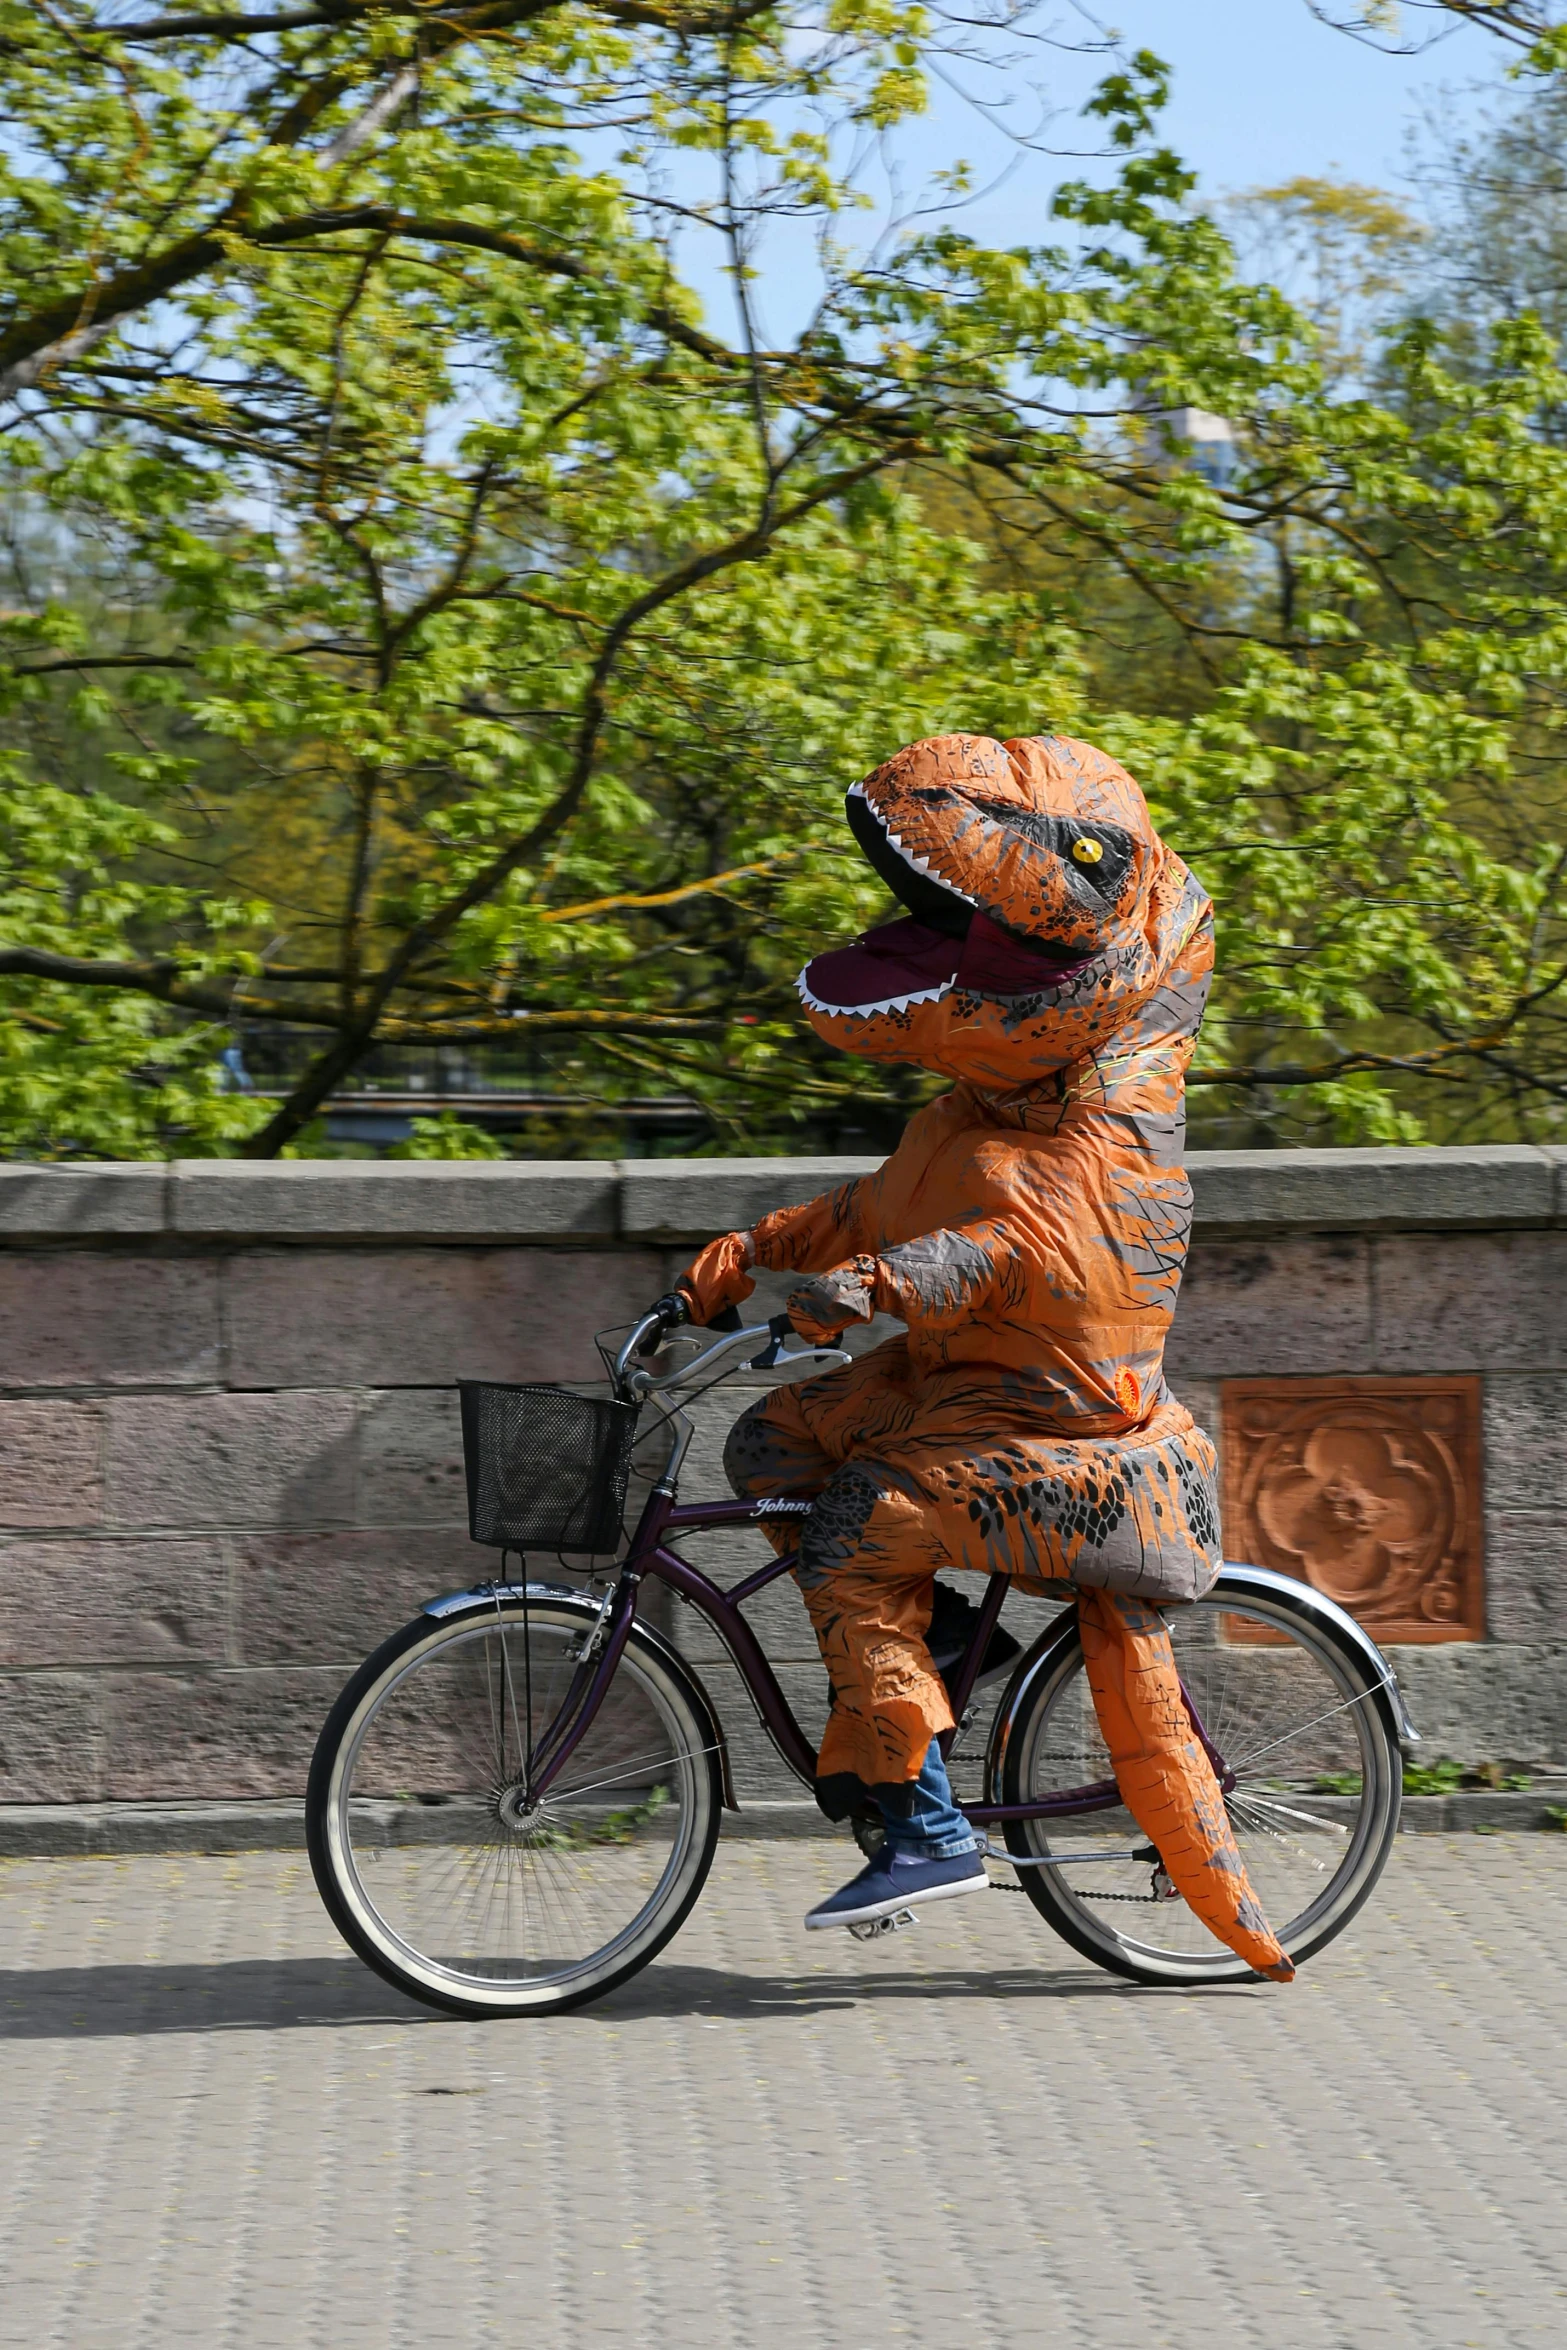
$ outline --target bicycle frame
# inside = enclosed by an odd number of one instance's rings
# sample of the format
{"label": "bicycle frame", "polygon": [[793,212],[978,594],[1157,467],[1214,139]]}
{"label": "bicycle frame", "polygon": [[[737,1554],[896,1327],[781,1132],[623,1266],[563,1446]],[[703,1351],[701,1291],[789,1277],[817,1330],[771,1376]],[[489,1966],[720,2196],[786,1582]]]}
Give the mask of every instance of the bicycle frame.
{"label": "bicycle frame", "polygon": [[[663,1474],[647,1499],[623,1564],[579,1661],[561,1708],[534,1750],[529,1773],[533,1801],[546,1794],[595,1718],[631,1634],[641,1583],[648,1577],[662,1580],[705,1617],[724,1643],[783,1761],[808,1788],[814,1786],[816,1755],[792,1711],[752,1627],[741,1612],[746,1601],[793,1569],[795,1553],[780,1556],[727,1590],[714,1582],[668,1545],[669,1536],[806,1516],[812,1502],[784,1496],[680,1506],[675,1486],[690,1436],[689,1423],[673,1439]],[[613,1361],[613,1389],[629,1401],[685,1384],[729,1351],[761,1346],[750,1367],[760,1369],[850,1359],[829,1346],[791,1354],[781,1351],[791,1328],[787,1316],[722,1336],[700,1359],[661,1376],[633,1368],[645,1339],[661,1332],[657,1308],[638,1323]],[[986,1826],[1029,1819],[1079,1816],[1114,1808],[1123,1800],[1113,1777],[1014,1806],[984,1801],[959,1806],[973,1825]],[[969,1647],[948,1684],[952,1711],[961,1725],[1011,1580],[999,1574],[990,1576]],[[1182,1695],[1188,1717],[1226,1795],[1236,1781],[1209,1737],[1183,1684]],[[940,1736],[942,1756],[950,1755],[957,1729]]]}
{"label": "bicycle frame", "polygon": [[[634,1622],[641,1584],[648,1579],[661,1580],[701,1613],[722,1639],[774,1744],[786,1764],[806,1786],[814,1785],[816,1757],[743,1610],[744,1603],[794,1568],[794,1552],[775,1558],[728,1589],[715,1583],[670,1546],[669,1538],[700,1531],[755,1526],[808,1514],[810,1502],[781,1498],[680,1505],[668,1491],[655,1490],[648,1498],[621,1569],[559,1711],[535,1749],[532,1800],[542,1799],[586,1733],[614,1677]],[[960,1805],[975,1826],[999,1825],[1012,1820],[1084,1815],[1117,1807],[1122,1799],[1113,1778],[1016,1805],[983,1802]],[[954,1712],[960,1723],[1010,1584],[1007,1576],[990,1576],[971,1643],[948,1685]],[[1223,1763],[1209,1743],[1187,1699],[1194,1727],[1224,1779]],[[949,1730],[940,1741],[945,1756],[958,1733]]]}

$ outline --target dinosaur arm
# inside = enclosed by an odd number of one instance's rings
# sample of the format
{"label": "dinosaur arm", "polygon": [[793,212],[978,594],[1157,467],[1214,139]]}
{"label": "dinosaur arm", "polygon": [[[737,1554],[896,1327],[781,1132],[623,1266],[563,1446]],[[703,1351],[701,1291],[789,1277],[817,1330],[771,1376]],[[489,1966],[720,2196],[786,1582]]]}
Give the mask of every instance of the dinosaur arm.
{"label": "dinosaur arm", "polygon": [[856,1178],[806,1203],[779,1209],[759,1220],[751,1236],[753,1263],[765,1269],[822,1273],[862,1247],[866,1236],[862,1211],[864,1180]]}
{"label": "dinosaur arm", "polygon": [[937,1230],[878,1253],[863,1253],[831,1266],[791,1295],[788,1308],[798,1330],[814,1340],[828,1336],[853,1321],[867,1321],[880,1311],[912,1328],[939,1331],[969,1320],[994,1297],[1003,1269],[1016,1259],[1017,1245],[994,1220],[985,1219]]}

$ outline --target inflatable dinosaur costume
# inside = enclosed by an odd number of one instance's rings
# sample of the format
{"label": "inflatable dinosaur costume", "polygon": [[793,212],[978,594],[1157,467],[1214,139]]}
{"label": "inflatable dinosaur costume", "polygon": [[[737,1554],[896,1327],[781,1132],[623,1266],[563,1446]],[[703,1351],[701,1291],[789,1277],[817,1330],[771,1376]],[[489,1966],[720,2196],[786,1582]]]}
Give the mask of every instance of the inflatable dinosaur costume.
{"label": "inflatable dinosaur costume", "polygon": [[768,1394],[735,1425],[726,1462],[737,1493],[814,1495],[796,1570],[831,1680],[832,1708],[818,1761],[818,1801],[840,1819],[871,1797],[894,1816],[952,1710],[926,1644],[938,1568],[1007,1573],[1028,1591],[1076,1587],[1089,1685],[1123,1799],[1197,1916],[1260,1972],[1285,1980],[1293,1971],[1253,1895],[1213,1772],[1186,1716],[1161,1606],[1200,1598],[1220,1567],[1214,1447],[1164,1385],[1161,1360],[1187,1245],[1191,1197],[1182,1166],[1184,1077],[1212,971],[1211,905],[1193,877],[1154,832],[1142,794],[1124,769],[1088,745],[1058,737],[1010,741],[951,735],[908,746],[848,794],[847,814],[858,845],[910,914],[810,963],[798,984],[811,1024],[834,1045],[869,1058],[916,1063],[953,1079],[953,1088],[918,1114],[880,1172],[710,1244],[683,1279],[698,1321],[751,1294],[750,1264],[810,1276],[788,1299],[792,1322],[813,1341],[885,1312],[907,1331],[843,1370]]}

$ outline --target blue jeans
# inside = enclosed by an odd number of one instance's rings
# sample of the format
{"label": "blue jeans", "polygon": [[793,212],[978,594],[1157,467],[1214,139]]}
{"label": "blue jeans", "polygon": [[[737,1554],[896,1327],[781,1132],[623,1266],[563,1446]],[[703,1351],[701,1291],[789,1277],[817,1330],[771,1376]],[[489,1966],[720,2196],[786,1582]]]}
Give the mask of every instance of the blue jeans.
{"label": "blue jeans", "polygon": [[975,1834],[954,1800],[938,1740],[932,1738],[915,1787],[913,1805],[907,1817],[896,1817],[883,1810],[888,1848],[908,1858],[947,1859],[977,1849]]}

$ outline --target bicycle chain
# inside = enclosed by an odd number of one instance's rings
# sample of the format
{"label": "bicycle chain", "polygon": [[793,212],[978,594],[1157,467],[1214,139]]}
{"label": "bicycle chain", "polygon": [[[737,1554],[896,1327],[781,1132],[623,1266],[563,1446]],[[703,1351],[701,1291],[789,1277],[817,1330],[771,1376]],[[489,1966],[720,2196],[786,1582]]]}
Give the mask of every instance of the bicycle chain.
{"label": "bicycle chain", "polygon": [[[1093,1891],[1087,1888],[1066,1887],[1077,1899],[1095,1902],[1112,1902],[1154,1905],[1168,1898],[1160,1895],[1138,1895]],[[1018,1894],[1026,1892],[1024,1886],[1014,1881],[993,1880],[993,1889]]]}

